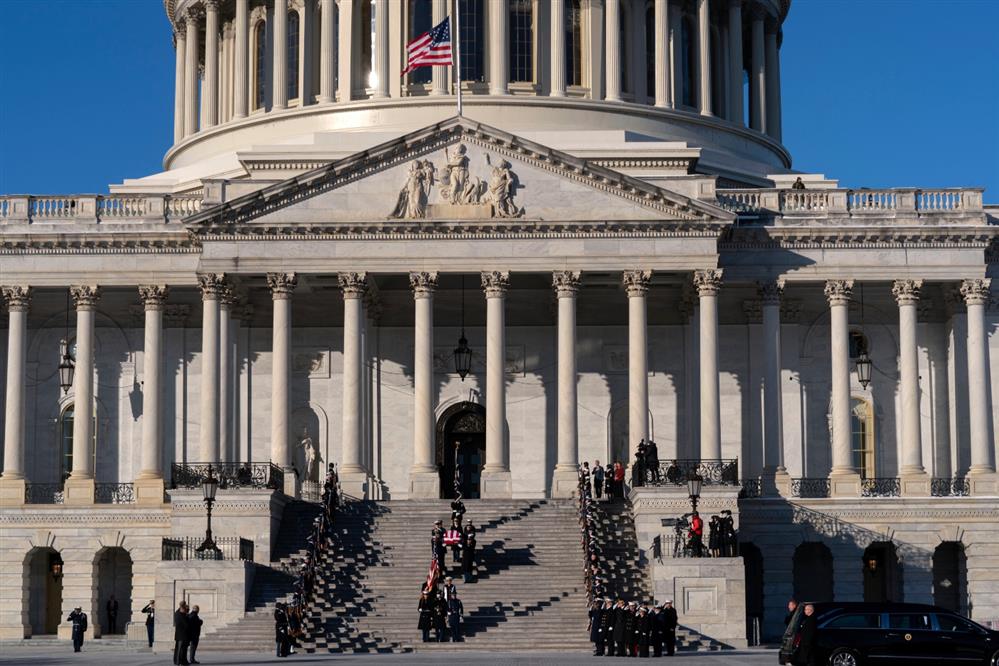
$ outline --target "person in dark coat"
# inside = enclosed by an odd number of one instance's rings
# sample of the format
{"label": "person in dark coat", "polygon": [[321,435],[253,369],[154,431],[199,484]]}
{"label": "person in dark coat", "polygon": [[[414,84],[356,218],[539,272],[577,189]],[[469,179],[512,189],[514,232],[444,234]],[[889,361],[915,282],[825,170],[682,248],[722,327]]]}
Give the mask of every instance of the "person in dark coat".
{"label": "person in dark coat", "polygon": [[155,600],[152,600],[142,609],[142,613],[146,614],[145,624],[147,632],[149,647],[152,648],[154,640],[155,614]]}
{"label": "person in dark coat", "polygon": [[663,637],[667,656],[673,656],[675,652],[676,642],[676,631],[678,624],[678,618],[676,609],[673,606],[671,599],[667,599],[664,603],[664,607],[662,611],[663,617]]}
{"label": "person in dark coat", "polygon": [[635,603],[630,601],[627,605],[622,607],[623,612],[619,618],[622,624],[620,633],[621,637],[618,647],[618,656],[631,656],[633,652],[635,633]]}
{"label": "person in dark coat", "polygon": [[177,609],[174,613],[173,623],[175,631],[174,634],[175,646],[173,664],[180,666],[188,666],[189,634],[187,616],[189,610],[186,601],[181,601]]}
{"label": "person in dark coat", "polygon": [[117,620],[119,607],[119,603],[112,593],[106,603],[106,612],[108,620],[108,634],[115,634],[117,627]]}
{"label": "person in dark coat", "polygon": [[456,593],[449,599],[447,606],[447,613],[448,627],[450,634],[450,638],[452,642],[458,642],[462,640],[461,633],[461,627],[463,612],[463,605]]}
{"label": "person in dark coat", "polygon": [[198,605],[194,605],[188,615],[188,636],[190,645],[189,649],[190,653],[189,660],[190,664],[200,664],[196,659],[196,653],[199,642],[201,630],[203,622],[199,615],[200,609]]}
{"label": "person in dark coat", "polygon": [[87,615],[82,611],[82,607],[76,607],[66,619],[72,623],[72,639],[74,652],[80,652],[83,644],[86,631],[88,626]]}
{"label": "person in dark coat", "polygon": [[663,644],[664,630],[664,616],[662,612],[662,605],[652,607],[650,614],[650,624],[651,632],[650,641],[652,652],[654,657],[661,657]]}
{"label": "person in dark coat", "polygon": [[629,613],[623,601],[619,599],[616,605],[614,615],[613,644],[613,648],[612,652],[617,656],[626,656],[626,635]]}
{"label": "person in dark coat", "polygon": [[429,633],[433,625],[433,610],[434,602],[425,589],[420,598],[418,606],[419,615],[418,628],[421,632],[422,636],[422,642],[430,642]]}
{"label": "person in dark coat", "polygon": [[461,554],[461,565],[465,583],[472,582],[474,567],[476,543],[476,532],[473,524],[469,521],[464,530]]}
{"label": "person in dark coat", "polygon": [[605,470],[600,464],[598,460],[596,460],[592,469],[593,491],[595,499],[600,500],[602,496],[604,485]]}
{"label": "person in dark coat", "polygon": [[276,657],[287,657],[289,648],[289,625],[287,612],[284,603],[278,602],[274,611],[275,627]]}
{"label": "person in dark coat", "polygon": [[798,633],[799,637],[799,644],[792,661],[795,666],[814,666],[816,663],[815,659],[817,628],[817,623],[814,613],[814,606],[811,604],[805,604],[803,612],[804,616],[801,626]]}
{"label": "person in dark coat", "polygon": [[446,634],[446,627],[448,606],[446,601],[442,597],[437,597],[433,605],[433,625],[437,642],[445,642]]}
{"label": "person in dark coat", "polygon": [[645,460],[645,466],[647,471],[647,475],[650,482],[658,483],[662,480],[659,467],[659,457],[657,444],[652,439],[647,444]]}
{"label": "person in dark coat", "polygon": [[612,463],[608,462],[605,467],[604,472],[604,489],[608,500],[613,499],[615,495],[614,482],[614,467]]}
{"label": "person in dark coat", "polygon": [[588,614],[589,621],[587,627],[590,642],[594,644],[594,655],[598,656],[602,655],[602,646],[600,646],[600,639],[601,615],[602,605],[599,600],[592,601]]}
{"label": "person in dark coat", "polygon": [[785,627],[788,625],[793,617],[794,613],[798,606],[798,603],[796,599],[793,598],[788,601],[787,606],[787,612],[784,618],[784,623]]}
{"label": "person in dark coat", "polygon": [[596,603],[598,608],[598,612],[595,620],[597,623],[597,639],[595,643],[595,656],[604,656],[613,626],[613,603],[608,597],[607,599],[597,599]]}
{"label": "person in dark coat", "polygon": [[635,622],[635,640],[638,657],[648,658],[650,653],[650,647],[652,628],[652,621],[647,604],[643,604],[638,610]]}
{"label": "person in dark coat", "polygon": [[463,517],[466,512],[465,506],[460,498],[456,498],[451,504],[452,513],[451,514],[452,521],[457,521],[457,528],[460,530],[462,526]]}

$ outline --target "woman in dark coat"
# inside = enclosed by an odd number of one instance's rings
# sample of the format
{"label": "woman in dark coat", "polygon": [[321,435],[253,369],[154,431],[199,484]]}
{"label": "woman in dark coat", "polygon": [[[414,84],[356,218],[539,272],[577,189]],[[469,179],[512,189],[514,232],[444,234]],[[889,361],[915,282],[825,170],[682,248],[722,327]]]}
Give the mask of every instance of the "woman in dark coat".
{"label": "woman in dark coat", "polygon": [[433,613],[434,603],[425,590],[421,595],[418,606],[419,614],[418,628],[422,633],[422,642],[429,642],[429,632],[433,625]]}

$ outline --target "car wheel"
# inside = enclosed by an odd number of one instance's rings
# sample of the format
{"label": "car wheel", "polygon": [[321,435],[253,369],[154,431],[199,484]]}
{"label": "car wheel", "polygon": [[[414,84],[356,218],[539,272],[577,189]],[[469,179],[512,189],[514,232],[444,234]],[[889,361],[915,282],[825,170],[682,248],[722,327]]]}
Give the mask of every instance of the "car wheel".
{"label": "car wheel", "polygon": [[828,662],[830,666],[860,666],[860,659],[855,651],[845,648],[838,648],[831,653]]}

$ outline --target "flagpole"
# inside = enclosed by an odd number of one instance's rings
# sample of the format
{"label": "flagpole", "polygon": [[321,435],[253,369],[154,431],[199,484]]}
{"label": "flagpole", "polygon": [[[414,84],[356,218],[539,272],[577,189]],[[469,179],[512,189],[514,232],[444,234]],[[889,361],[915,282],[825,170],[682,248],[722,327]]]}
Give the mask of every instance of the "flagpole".
{"label": "flagpole", "polygon": [[462,117],[462,100],[461,77],[460,24],[459,9],[460,0],[454,0],[454,13],[453,11],[455,25],[454,33],[455,37],[454,41],[455,63],[454,69],[455,71],[455,80],[457,103],[457,116]]}

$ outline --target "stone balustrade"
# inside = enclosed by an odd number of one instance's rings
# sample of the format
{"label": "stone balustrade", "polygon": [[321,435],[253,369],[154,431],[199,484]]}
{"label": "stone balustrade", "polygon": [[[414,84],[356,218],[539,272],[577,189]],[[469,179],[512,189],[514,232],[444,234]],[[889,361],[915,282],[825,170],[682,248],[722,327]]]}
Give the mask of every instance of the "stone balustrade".
{"label": "stone balustrade", "polygon": [[157,222],[176,222],[199,211],[202,205],[203,193],[175,195],[164,194],[108,195],[62,195],[40,196],[20,195],[0,196],[0,224],[96,223],[105,222],[124,223]]}
{"label": "stone balustrade", "polygon": [[861,218],[868,216],[980,215],[984,213],[981,188],[927,189],[894,188],[880,190],[860,189],[856,190],[844,189],[801,190],[787,189],[748,189],[719,189],[716,194],[719,205],[728,210],[747,216],[845,216]]}

